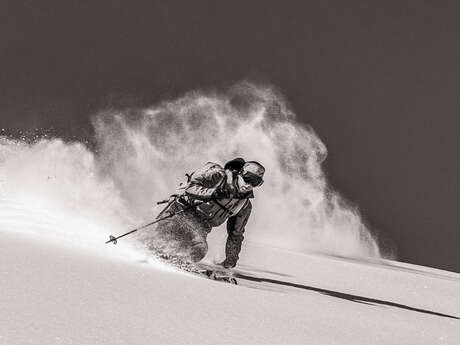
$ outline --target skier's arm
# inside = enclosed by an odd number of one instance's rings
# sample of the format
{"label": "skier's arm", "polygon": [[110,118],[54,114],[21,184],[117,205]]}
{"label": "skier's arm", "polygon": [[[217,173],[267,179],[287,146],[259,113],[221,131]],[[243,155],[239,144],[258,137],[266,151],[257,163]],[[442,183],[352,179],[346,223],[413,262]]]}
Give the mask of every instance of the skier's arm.
{"label": "skier's arm", "polygon": [[192,178],[189,184],[185,190],[186,195],[194,198],[206,201],[211,199],[216,196],[216,191],[221,184],[225,177],[225,172],[221,170],[212,168],[201,173],[197,173],[193,174]]}
{"label": "skier's arm", "polygon": [[225,250],[226,258],[222,265],[229,267],[235,267],[237,262],[239,258],[239,254],[241,250],[241,246],[244,239],[243,235],[245,230],[245,226],[248,220],[251,213],[252,207],[251,203],[248,199],[245,205],[235,216],[230,217],[227,221],[227,231],[228,235]]}

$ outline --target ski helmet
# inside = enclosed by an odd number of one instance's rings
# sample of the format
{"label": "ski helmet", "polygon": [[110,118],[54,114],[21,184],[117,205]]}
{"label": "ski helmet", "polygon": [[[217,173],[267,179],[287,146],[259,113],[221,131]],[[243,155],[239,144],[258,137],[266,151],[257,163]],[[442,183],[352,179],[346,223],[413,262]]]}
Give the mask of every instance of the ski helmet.
{"label": "ski helmet", "polygon": [[224,167],[225,170],[230,170],[236,172],[240,172],[243,167],[245,163],[245,161],[243,158],[239,157],[238,157],[227,162]]}
{"label": "ski helmet", "polygon": [[255,187],[261,186],[263,183],[263,177],[265,169],[261,164],[255,161],[246,162],[238,175],[237,184],[240,192],[247,192],[251,190]]}

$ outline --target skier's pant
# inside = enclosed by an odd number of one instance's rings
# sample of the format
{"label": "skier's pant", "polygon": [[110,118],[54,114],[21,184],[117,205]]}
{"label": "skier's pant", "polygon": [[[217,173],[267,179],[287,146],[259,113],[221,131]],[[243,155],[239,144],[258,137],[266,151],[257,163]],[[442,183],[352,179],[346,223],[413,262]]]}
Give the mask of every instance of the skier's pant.
{"label": "skier's pant", "polygon": [[[159,222],[154,232],[154,236],[150,244],[152,246],[164,253],[183,258],[196,262],[202,260],[208,251],[207,236],[211,229],[209,225],[191,210],[187,210],[163,221]],[[166,211],[171,214],[183,210],[183,208],[175,203],[172,203]]]}

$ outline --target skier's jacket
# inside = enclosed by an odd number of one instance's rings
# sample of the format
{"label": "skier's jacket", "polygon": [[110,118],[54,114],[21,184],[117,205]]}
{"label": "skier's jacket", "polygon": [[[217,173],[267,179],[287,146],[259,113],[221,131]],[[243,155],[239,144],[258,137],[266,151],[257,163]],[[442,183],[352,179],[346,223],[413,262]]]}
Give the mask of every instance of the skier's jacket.
{"label": "skier's jacket", "polygon": [[[250,207],[250,203],[249,198],[254,198],[252,192],[237,195],[232,198],[216,200],[213,196],[218,188],[226,188],[227,176],[226,171],[218,164],[209,162],[199,170],[193,173],[185,190],[186,197],[193,203],[197,204],[196,209],[202,216],[206,218],[208,223],[213,227],[221,225],[224,221],[233,216],[237,216],[242,211]],[[203,202],[195,202],[199,200]]]}
{"label": "skier's jacket", "polygon": [[225,199],[214,199],[216,189],[224,189],[228,187],[227,183],[233,183],[228,180],[232,173],[226,170],[218,164],[209,162],[192,174],[185,188],[185,197],[190,204],[195,205],[197,213],[206,220],[211,227],[219,226],[227,220],[227,231],[228,235],[226,247],[226,257],[230,265],[235,265],[240,251],[246,224],[250,215],[252,209],[252,205],[249,199],[255,197],[252,191],[244,194],[236,193],[231,198]]}

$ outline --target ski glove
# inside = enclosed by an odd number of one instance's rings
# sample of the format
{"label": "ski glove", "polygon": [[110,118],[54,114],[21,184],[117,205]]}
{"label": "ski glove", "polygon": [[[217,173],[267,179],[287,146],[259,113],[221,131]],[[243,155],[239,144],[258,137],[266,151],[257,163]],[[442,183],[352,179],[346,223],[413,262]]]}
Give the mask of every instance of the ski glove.
{"label": "ski glove", "polygon": [[229,190],[218,188],[220,189],[217,189],[213,192],[212,197],[218,200],[221,199],[227,199],[231,198],[231,194]]}

